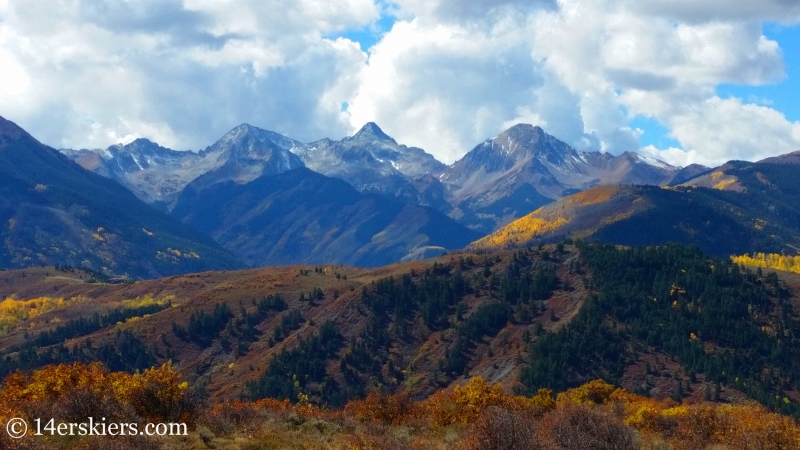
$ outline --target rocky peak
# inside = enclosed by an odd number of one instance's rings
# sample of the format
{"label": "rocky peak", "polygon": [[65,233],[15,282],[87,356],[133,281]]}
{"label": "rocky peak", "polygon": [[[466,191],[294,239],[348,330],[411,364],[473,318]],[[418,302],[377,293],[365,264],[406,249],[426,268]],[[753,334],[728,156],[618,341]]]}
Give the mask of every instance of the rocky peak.
{"label": "rocky peak", "polygon": [[227,133],[219,140],[201,153],[206,154],[219,154],[228,159],[250,159],[261,160],[270,159],[275,153],[279,154],[281,159],[286,163],[286,169],[303,167],[303,162],[291,151],[296,148],[301,147],[303,144],[275,132],[264,130],[248,124],[243,124],[236,127]]}
{"label": "rocky peak", "polygon": [[148,139],[144,138],[138,138],[127,144],[118,144],[110,146],[107,151],[122,154],[126,153],[131,154],[140,154],[155,155],[167,152],[176,152],[173,150],[167,149]]}
{"label": "rocky peak", "polygon": [[368,122],[353,136],[348,140],[372,140],[389,141],[396,144],[396,141],[391,137],[386,134],[378,125],[373,122]]}
{"label": "rocky peak", "polygon": [[460,176],[482,169],[487,172],[500,172],[509,170],[518,164],[537,159],[556,165],[560,165],[566,160],[580,159],[580,155],[576,151],[566,144],[544,132],[542,128],[528,124],[517,124],[499,134],[495,137],[487,140],[480,144],[452,166],[456,172],[462,172]]}

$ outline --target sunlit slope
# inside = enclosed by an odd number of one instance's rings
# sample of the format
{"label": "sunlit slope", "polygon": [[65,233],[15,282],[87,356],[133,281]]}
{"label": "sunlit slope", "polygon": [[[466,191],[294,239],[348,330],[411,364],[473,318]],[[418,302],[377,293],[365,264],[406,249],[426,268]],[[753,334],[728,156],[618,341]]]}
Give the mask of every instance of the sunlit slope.
{"label": "sunlit slope", "polygon": [[670,188],[646,186],[605,186],[592,188],[539,209],[471,245],[475,249],[510,248],[534,244],[540,241],[553,242],[568,236],[625,245],[657,245],[673,242],[700,246],[706,253],[722,256],[759,252],[795,254],[800,246],[800,189],[794,181],[800,177],[800,164],[727,164],[725,171],[715,171],[703,176],[703,180],[716,178],[718,186],[709,188],[684,185]]}
{"label": "sunlit slope", "polygon": [[651,207],[643,193],[650,188],[625,186],[602,186],[588,189],[541,208],[515,221],[493,233],[473,243],[470,248],[486,250],[524,246],[539,241],[551,241],[567,235],[580,238],[590,236],[603,226],[628,218]]}

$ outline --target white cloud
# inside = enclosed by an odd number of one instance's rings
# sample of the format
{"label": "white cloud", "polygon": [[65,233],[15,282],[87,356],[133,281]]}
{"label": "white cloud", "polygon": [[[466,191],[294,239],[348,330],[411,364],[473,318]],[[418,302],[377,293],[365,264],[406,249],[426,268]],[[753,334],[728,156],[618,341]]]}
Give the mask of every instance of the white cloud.
{"label": "white cloud", "polygon": [[455,24],[430,24],[417,20],[396,23],[381,41],[371,49],[369,63],[363,70],[357,95],[349,104],[352,129],[368,121],[376,121],[390,134],[411,145],[421,146],[446,161],[452,161],[474,145],[496,132],[501,124],[516,117],[523,106],[536,104],[536,89],[543,84],[537,62],[532,59],[525,28],[519,28],[513,20],[500,20],[488,31]]}
{"label": "white cloud", "polygon": [[[757,85],[780,82],[786,75],[780,46],[762,35],[762,20],[796,21],[800,16],[800,7],[793,2],[769,1],[760,6],[748,1],[675,2],[663,0],[629,2],[573,0],[560,0],[556,9],[544,2],[471,2],[468,7],[445,0],[434,1],[398,0],[401,9],[415,18],[397,24],[373,50],[357,97],[349,104],[353,128],[368,120],[376,120],[402,141],[420,145],[446,161],[452,161],[481,140],[518,121],[533,122],[578,148],[614,152],[638,149],[641,131],[631,128],[628,121],[639,114],[665,124],[685,149],[665,149],[661,156],[673,162],[720,163],[756,144],[743,133],[732,133],[724,139],[713,139],[718,128],[738,117],[731,108],[714,107],[715,87],[722,83]],[[776,131],[794,126],[769,109],[739,103],[741,110],[751,111],[747,128],[759,127]],[[526,73],[503,74],[486,67],[491,60],[502,60],[506,66],[526,67]],[[785,131],[760,153],[792,145]],[[691,116],[688,111],[704,111]]]}
{"label": "white cloud", "polygon": [[0,90],[3,108],[1,114],[19,123],[45,142],[54,146],[83,147],[105,146],[130,136],[143,136],[176,148],[200,148],[208,145],[236,124],[247,122],[308,140],[346,132],[349,126],[339,107],[353,95],[353,85],[344,81],[359,70],[367,58],[353,41],[328,39],[327,34],[368,24],[377,18],[377,9],[371,0],[351,0],[339,2],[273,0],[238,2],[193,0],[164,2],[151,0],[54,2],[43,9],[39,3],[10,0],[0,10],[0,66],[5,84]]}
{"label": "white cloud", "polygon": [[557,9],[557,0],[472,0],[468,1],[458,0],[395,0],[395,4],[399,6],[401,15],[405,15],[422,19],[423,21],[456,23],[483,21],[505,15],[514,14],[523,16],[532,11],[540,9]]}
{"label": "white cloud", "polygon": [[[95,147],[141,135],[175,148],[199,148],[208,145],[232,127],[244,121],[307,141],[326,137],[338,138],[373,120],[402,143],[420,146],[449,163],[483,140],[518,122],[532,122],[580,149],[616,152],[638,149],[641,131],[630,127],[631,118],[642,115],[664,125],[683,148],[640,150],[680,164],[691,162],[717,164],[731,158],[754,158],[800,148],[797,125],[770,107],[768,99],[720,99],[715,95],[718,84],[759,85],[780,82],[786,75],[780,46],[762,35],[763,22],[800,23],[800,3],[794,0],[498,0],[344,0],[338,3],[319,0],[126,0],[58,0],[43,8],[38,1],[0,0],[0,114],[19,123],[45,142],[54,146]],[[373,25],[383,10],[396,15],[396,23],[366,55],[356,43],[334,36]]]}
{"label": "white cloud", "polygon": [[717,163],[721,159],[759,160],[769,156],[786,153],[800,149],[800,122],[790,123],[782,113],[770,108],[752,104],[746,104],[737,99],[723,99],[713,97],[672,117],[669,123],[674,137],[680,141],[693,157],[689,158],[690,162],[697,162],[709,165]]}

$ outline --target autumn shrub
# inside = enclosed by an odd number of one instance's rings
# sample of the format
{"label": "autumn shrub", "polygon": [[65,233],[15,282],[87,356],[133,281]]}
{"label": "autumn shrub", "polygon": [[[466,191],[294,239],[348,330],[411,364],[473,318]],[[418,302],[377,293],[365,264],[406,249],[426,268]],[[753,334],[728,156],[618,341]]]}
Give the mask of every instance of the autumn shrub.
{"label": "autumn shrub", "polygon": [[580,403],[564,403],[544,416],[540,422],[539,435],[544,444],[543,448],[556,450],[639,450],[640,446],[638,433],[632,428],[624,424],[621,419],[612,414],[608,408],[592,406]]}
{"label": "autumn shrub", "polygon": [[348,402],[344,410],[351,414],[359,421],[370,421],[393,425],[397,425],[405,423],[420,416],[422,413],[421,409],[417,403],[413,401],[408,393],[402,392],[390,395],[386,395],[381,393],[373,392],[366,396],[363,400],[355,400]]}
{"label": "autumn shrub", "polygon": [[194,421],[200,411],[202,402],[202,394],[189,388],[188,383],[182,380],[180,374],[169,364],[165,364],[160,367],[145,370],[143,374],[129,375],[117,372],[112,375],[115,393],[121,402],[133,406],[140,416],[151,421],[173,421],[190,422]]}
{"label": "autumn shrub", "polygon": [[30,373],[16,372],[6,378],[0,390],[0,404],[11,410],[24,411],[28,417],[53,417],[65,421],[80,422],[89,417],[106,417],[110,420],[133,422],[145,419],[152,421],[179,421],[187,422],[193,420],[199,409],[199,399],[169,364],[147,370],[140,374],[130,374],[119,372],[110,372],[99,363],[85,364],[75,363],[48,366]]}
{"label": "autumn shrub", "polygon": [[561,393],[557,396],[556,402],[570,402],[603,405],[613,398],[613,394],[619,390],[617,387],[602,380],[592,380],[580,386]]}
{"label": "autumn shrub", "polygon": [[510,409],[509,408],[492,406],[486,409],[475,422],[471,424],[459,446],[459,450],[538,450],[542,448],[537,432],[538,425],[534,415],[530,412]]}
{"label": "autumn shrub", "polygon": [[550,390],[541,389],[536,396],[530,398],[505,394],[499,384],[491,384],[478,375],[470,379],[465,386],[456,386],[452,392],[440,391],[432,395],[425,403],[425,409],[428,417],[433,424],[441,426],[456,423],[470,423],[474,421],[488,408],[494,406],[502,406],[512,409],[529,411],[540,415],[556,406]]}
{"label": "autumn shrub", "polygon": [[788,417],[768,412],[765,408],[759,405],[722,405],[717,407],[718,419],[722,432],[719,440],[733,448],[757,449],[762,450],[774,450],[794,448],[800,448],[800,429],[796,421]]}

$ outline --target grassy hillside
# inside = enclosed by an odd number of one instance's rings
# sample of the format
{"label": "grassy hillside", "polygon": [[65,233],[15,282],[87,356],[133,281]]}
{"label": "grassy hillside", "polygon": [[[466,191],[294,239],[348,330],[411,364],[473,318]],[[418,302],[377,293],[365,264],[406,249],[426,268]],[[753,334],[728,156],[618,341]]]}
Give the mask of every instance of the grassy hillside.
{"label": "grassy hillside", "polygon": [[14,124],[0,117],[0,267],[8,268],[58,264],[85,267],[111,275],[124,275],[148,278],[188,272],[242,268],[243,264],[211,239],[161,212],[146,205],[117,183],[85,170],[56,151],[41,144]]}

